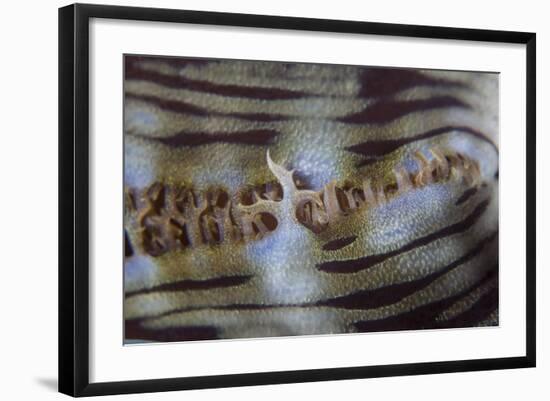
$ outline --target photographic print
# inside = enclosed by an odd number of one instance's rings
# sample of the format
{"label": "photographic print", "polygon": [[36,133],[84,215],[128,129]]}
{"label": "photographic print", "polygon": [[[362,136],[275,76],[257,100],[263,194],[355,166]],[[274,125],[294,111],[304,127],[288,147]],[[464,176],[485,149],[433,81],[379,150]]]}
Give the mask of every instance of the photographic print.
{"label": "photographic print", "polygon": [[499,73],[386,67],[132,55],[124,55],[124,343],[133,343],[359,333],[402,330],[447,329],[498,325],[499,133]]}

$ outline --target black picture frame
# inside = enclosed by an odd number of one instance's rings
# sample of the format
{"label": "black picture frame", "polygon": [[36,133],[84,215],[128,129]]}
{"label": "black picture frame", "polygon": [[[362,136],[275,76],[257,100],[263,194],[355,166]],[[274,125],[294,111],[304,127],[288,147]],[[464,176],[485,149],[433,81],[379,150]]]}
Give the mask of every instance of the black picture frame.
{"label": "black picture frame", "polygon": [[[534,367],[536,361],[535,274],[535,203],[536,37],[534,33],[438,27],[256,15],[97,5],[74,4],[59,9],[59,337],[59,391],[72,396],[85,396],[271,384],[441,373]],[[89,221],[89,100],[89,23],[91,18],[169,22],[214,25],[362,34],[523,44],[526,48],[526,98],[527,192],[526,231],[527,235],[526,284],[526,354],[520,357],[403,364],[225,375],[94,383],[89,381]]]}

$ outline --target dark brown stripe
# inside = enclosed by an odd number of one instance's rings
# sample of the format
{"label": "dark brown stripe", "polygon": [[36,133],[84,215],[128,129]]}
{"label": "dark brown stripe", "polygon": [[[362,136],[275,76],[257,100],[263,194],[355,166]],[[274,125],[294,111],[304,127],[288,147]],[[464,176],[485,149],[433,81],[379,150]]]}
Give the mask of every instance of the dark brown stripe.
{"label": "dark brown stripe", "polygon": [[161,98],[156,96],[140,94],[125,93],[125,99],[136,100],[151,103],[156,106],[164,110],[185,114],[189,114],[197,116],[206,116],[210,115],[209,111],[205,109],[191,104],[186,102]]}
{"label": "dark brown stripe", "polygon": [[[453,305],[453,304],[484,284],[498,276],[498,263],[478,282],[466,290],[460,293],[441,300],[424,305],[405,313],[378,320],[360,321],[354,323],[355,328],[361,332],[369,332],[410,330],[441,328],[440,323],[435,319],[439,314]],[[465,326],[472,326],[476,322],[465,322]]]}
{"label": "dark brown stripe", "polygon": [[264,310],[282,308],[297,307],[302,308],[316,306],[313,304],[305,304],[307,303],[299,304],[262,304],[250,303],[248,304],[244,303],[242,304],[212,305],[205,305],[186,307],[179,308],[163,312],[153,316],[144,317],[134,319],[137,321],[144,321],[152,319],[162,318],[168,316],[177,314],[202,310],[244,310]]}
{"label": "dark brown stripe", "polygon": [[246,283],[254,276],[248,275],[243,276],[231,276],[221,277],[205,280],[186,280],[170,283],[163,284],[155,287],[128,292],[124,295],[127,297],[159,292],[172,292],[192,290],[207,290],[216,288],[220,288],[238,286]]}
{"label": "dark brown stripe", "polygon": [[265,100],[274,100],[297,99],[309,96],[306,92],[275,88],[271,88],[225,84],[218,84],[207,81],[190,79],[182,76],[176,76],[166,75],[158,72],[141,69],[138,64],[127,58],[125,61],[125,80],[139,80],[151,82],[174,89],[178,88],[210,93],[230,97],[241,97]]}
{"label": "dark brown stripe", "polygon": [[184,68],[188,66],[201,67],[210,64],[216,63],[216,60],[203,59],[199,58],[195,58],[164,56],[154,56],[132,55],[125,55],[125,65],[132,64],[132,65],[144,62],[155,63],[159,62],[176,68]]}
{"label": "dark brown stripe", "polygon": [[394,151],[400,147],[413,142],[445,134],[455,131],[471,135],[490,144],[498,154],[498,148],[486,135],[467,126],[446,126],[427,131],[411,137],[405,138],[386,140],[375,140],[362,142],[345,148],[346,150],[366,157],[366,159],[357,164],[358,167],[366,165],[375,162],[384,156]]}
{"label": "dark brown stripe", "polygon": [[133,248],[128,237],[126,230],[124,230],[124,241],[125,257],[129,257],[133,256],[134,252],[133,253]]}
{"label": "dark brown stripe", "polygon": [[455,203],[455,205],[459,205],[465,202],[471,197],[476,194],[477,190],[477,187],[472,187],[464,192],[458,199]]}
{"label": "dark brown stripe", "polygon": [[330,241],[326,243],[322,246],[322,249],[326,251],[332,251],[337,250],[349,245],[355,241],[357,237],[358,236],[349,236],[351,237],[340,238]]}
{"label": "dark brown stripe", "polygon": [[193,105],[189,103],[177,100],[171,100],[149,95],[126,93],[125,95],[126,99],[131,99],[150,103],[161,109],[182,114],[188,114],[201,117],[212,116],[217,116],[241,119],[249,121],[265,122],[289,120],[293,117],[272,113],[224,113],[213,111]]}
{"label": "dark brown stripe", "polygon": [[442,322],[440,325],[441,328],[453,328],[471,326],[486,319],[491,313],[498,309],[499,299],[499,288],[494,288],[484,295],[469,309],[455,317],[447,321]]}
{"label": "dark brown stripe", "polygon": [[137,320],[125,320],[125,340],[132,340],[159,341],[163,342],[182,341],[204,340],[217,339],[218,337],[218,330],[212,326],[196,326],[174,327],[156,330],[143,327],[141,321]]}
{"label": "dark brown stripe", "polygon": [[445,108],[456,107],[467,109],[471,108],[469,105],[454,97],[448,96],[440,96],[427,99],[421,99],[404,101],[396,100],[382,100],[370,105],[363,110],[337,119],[337,121],[353,124],[385,124],[404,116],[416,112]]}
{"label": "dark brown stripe", "polygon": [[418,247],[426,245],[431,242],[466,230],[476,223],[479,218],[485,211],[489,203],[488,199],[479,204],[470,215],[463,220],[459,222],[446,227],[438,231],[417,239],[396,250],[381,254],[372,255],[361,258],[348,260],[327,262],[316,265],[319,270],[331,273],[353,273],[370,268],[390,258]]}
{"label": "dark brown stripe", "polygon": [[328,306],[349,309],[365,309],[376,308],[395,303],[412,294],[423,289],[442,276],[448,273],[457,267],[466,263],[481,253],[488,243],[492,242],[497,236],[499,232],[494,233],[480,241],[477,245],[466,254],[434,273],[420,279],[408,282],[391,285],[371,290],[362,290],[355,293],[318,302],[317,304],[321,306]]}
{"label": "dark brown stripe", "polygon": [[430,77],[417,70],[393,68],[369,68],[363,68],[360,76],[361,88],[359,92],[359,96],[364,98],[381,97],[389,97],[394,95],[399,92],[412,88],[425,86],[434,87],[442,87],[459,88],[466,87],[466,84],[456,81]]}
{"label": "dark brown stripe", "polygon": [[295,117],[287,115],[272,113],[248,113],[234,112],[232,113],[220,113],[221,116],[226,117],[241,119],[249,121],[262,122],[269,122],[286,121],[294,119],[300,119]]}
{"label": "dark brown stripe", "polygon": [[171,147],[181,147],[185,146],[190,147],[200,146],[215,143],[229,143],[243,145],[248,145],[263,146],[271,144],[275,138],[280,134],[276,130],[260,129],[259,130],[241,131],[226,133],[189,132],[183,132],[167,137],[145,137],[146,139],[155,141]]}

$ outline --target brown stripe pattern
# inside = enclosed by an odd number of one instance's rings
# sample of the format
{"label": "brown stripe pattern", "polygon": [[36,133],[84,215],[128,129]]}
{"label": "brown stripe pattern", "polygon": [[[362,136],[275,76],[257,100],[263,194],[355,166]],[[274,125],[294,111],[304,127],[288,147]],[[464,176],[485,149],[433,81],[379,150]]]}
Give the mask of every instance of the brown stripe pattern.
{"label": "brown stripe pattern", "polygon": [[124,227],[121,247],[124,253],[124,324],[125,343],[185,341],[280,336],[493,326],[499,324],[498,248],[499,94],[498,75],[488,73],[259,61],[128,55],[124,59]]}

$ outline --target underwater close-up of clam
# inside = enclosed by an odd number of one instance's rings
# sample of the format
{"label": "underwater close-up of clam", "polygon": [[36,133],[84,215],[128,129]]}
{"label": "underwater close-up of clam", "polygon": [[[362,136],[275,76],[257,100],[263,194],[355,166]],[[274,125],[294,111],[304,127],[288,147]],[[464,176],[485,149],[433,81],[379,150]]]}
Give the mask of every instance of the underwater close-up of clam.
{"label": "underwater close-up of clam", "polygon": [[279,62],[124,55],[124,341],[128,343],[242,338],[492,326],[499,325],[498,231],[499,227],[499,74],[493,73]]}

